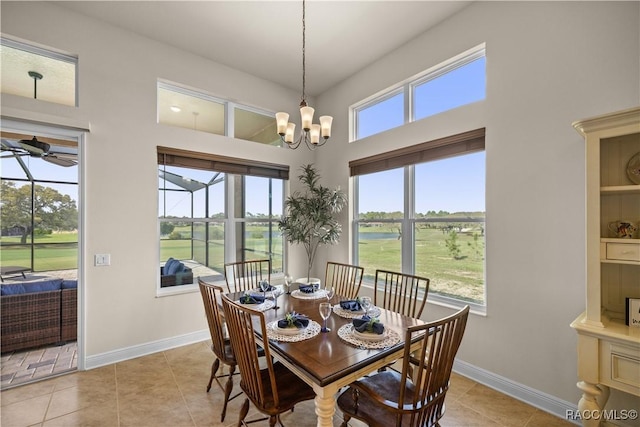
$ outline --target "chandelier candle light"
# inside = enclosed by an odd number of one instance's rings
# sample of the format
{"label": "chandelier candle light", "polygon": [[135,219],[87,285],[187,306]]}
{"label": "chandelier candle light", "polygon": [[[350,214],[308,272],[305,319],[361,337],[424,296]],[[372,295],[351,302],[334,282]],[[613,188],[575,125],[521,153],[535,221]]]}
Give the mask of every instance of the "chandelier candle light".
{"label": "chandelier candle light", "polygon": [[[280,112],[276,113],[277,131],[280,136],[282,141],[290,148],[295,149],[299,147],[303,140],[310,150],[314,150],[316,147],[324,145],[331,135],[331,128],[333,117],[329,116],[319,116],[320,124],[313,124],[314,108],[308,106],[305,97],[306,72],[305,63],[305,0],[303,0],[302,15],[302,100],[300,104],[301,123],[302,131],[298,139],[294,143],[295,124],[287,121],[289,120],[289,114],[285,112]],[[319,141],[322,136],[322,142]]]}

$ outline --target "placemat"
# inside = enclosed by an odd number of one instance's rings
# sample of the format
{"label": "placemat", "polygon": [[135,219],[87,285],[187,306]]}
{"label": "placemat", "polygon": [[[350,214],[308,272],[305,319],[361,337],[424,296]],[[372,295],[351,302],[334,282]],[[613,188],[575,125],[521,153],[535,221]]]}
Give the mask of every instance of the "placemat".
{"label": "placemat", "polygon": [[300,299],[306,299],[310,300],[319,299],[326,299],[326,292],[324,289],[316,290],[315,292],[307,293],[303,292],[298,289],[295,290],[291,292],[291,296]]}
{"label": "placemat", "polygon": [[258,304],[244,304],[239,301],[239,300],[235,302],[237,302],[243,306],[245,306],[257,311],[263,312],[268,310],[274,307],[274,301],[272,300],[266,300],[262,303]]}
{"label": "placemat", "polygon": [[278,333],[277,324],[278,320],[270,322],[266,325],[267,329],[267,335],[268,339],[273,340],[284,342],[296,342],[306,340],[312,338],[320,333],[321,327],[317,322],[311,320],[306,328],[302,329],[299,334],[293,335],[286,335]]}
{"label": "placemat", "polygon": [[386,338],[379,341],[368,341],[362,340],[353,335],[353,324],[349,323],[349,324],[344,325],[338,329],[338,336],[345,341],[359,348],[372,349],[382,349],[396,345],[400,340],[400,335],[392,329],[385,328]]}
{"label": "placemat", "polygon": [[[333,305],[333,310],[338,316],[351,319],[354,318],[358,318],[364,315],[364,310],[359,311],[355,311],[347,310],[341,308],[340,304]],[[381,310],[377,307],[374,306],[369,309],[369,317],[377,317],[381,314]]]}

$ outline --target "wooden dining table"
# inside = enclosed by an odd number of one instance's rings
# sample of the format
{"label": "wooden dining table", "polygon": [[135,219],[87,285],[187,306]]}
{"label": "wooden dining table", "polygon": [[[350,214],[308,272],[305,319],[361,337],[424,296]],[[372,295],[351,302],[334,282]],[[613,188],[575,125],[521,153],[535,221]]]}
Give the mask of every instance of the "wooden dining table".
{"label": "wooden dining table", "polygon": [[[344,318],[333,312],[327,321],[327,325],[331,332],[321,332],[310,338],[295,342],[280,341],[260,336],[260,328],[256,328],[257,339],[261,345],[268,345],[272,356],[313,388],[315,392],[315,412],[317,416],[317,426],[321,427],[333,426],[333,417],[335,413],[337,393],[345,386],[368,374],[370,374],[402,357],[404,350],[404,340],[407,327],[423,324],[421,320],[408,317],[392,311],[377,308],[380,312],[379,321],[394,335],[399,335],[399,340],[396,344],[381,348],[367,348],[350,343],[338,336],[338,329],[352,322],[352,318]],[[267,324],[282,319],[286,314],[294,311],[305,315],[310,319],[322,325],[323,321],[319,313],[319,303],[328,301],[326,296],[315,299],[299,294],[304,299],[295,297],[295,290],[293,295],[283,294],[277,298],[278,309],[271,308],[263,311]],[[330,301],[334,306],[344,299],[336,294]],[[237,301],[243,293],[233,293],[228,296]]]}

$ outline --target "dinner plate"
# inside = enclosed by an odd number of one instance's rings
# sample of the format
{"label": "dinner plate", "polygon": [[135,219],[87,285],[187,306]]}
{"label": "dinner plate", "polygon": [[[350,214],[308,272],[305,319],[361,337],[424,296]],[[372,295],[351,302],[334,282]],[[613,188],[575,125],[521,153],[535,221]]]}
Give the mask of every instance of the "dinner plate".
{"label": "dinner plate", "polygon": [[278,334],[287,335],[296,335],[301,333],[305,328],[289,327],[285,328],[281,328],[276,324],[275,328],[274,329]]}
{"label": "dinner plate", "polygon": [[366,341],[379,341],[383,340],[387,337],[386,330],[382,334],[378,334],[371,332],[365,332],[363,333],[353,329],[353,336],[361,340]]}
{"label": "dinner plate", "polygon": [[631,157],[627,165],[627,175],[631,181],[635,184],[640,184],[640,151]]}

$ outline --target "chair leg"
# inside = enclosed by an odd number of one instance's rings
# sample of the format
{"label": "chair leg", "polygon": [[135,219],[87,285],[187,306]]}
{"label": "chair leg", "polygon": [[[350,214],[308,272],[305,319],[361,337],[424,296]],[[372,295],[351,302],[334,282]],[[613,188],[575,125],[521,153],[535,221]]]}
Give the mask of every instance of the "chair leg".
{"label": "chair leg", "polygon": [[343,424],[342,422],[341,427],[347,427],[348,425],[348,421],[352,418],[349,415],[343,414]]}
{"label": "chair leg", "polygon": [[237,427],[241,427],[249,409],[249,400],[247,397],[244,402],[242,407],[241,408],[239,416],[239,419]]}
{"label": "chair leg", "polygon": [[228,379],[225,386],[225,391],[224,402],[221,415],[221,422],[223,422],[226,415],[227,404],[230,399],[231,392],[233,387],[233,376],[235,369],[235,365],[229,365],[229,372]]}
{"label": "chair leg", "polygon": [[277,420],[277,416],[273,415],[269,417],[269,425],[270,427],[274,427],[276,424]]}
{"label": "chair leg", "polygon": [[209,392],[212,385],[212,383],[215,377],[215,375],[219,367],[220,362],[219,359],[215,358],[215,360],[212,365],[211,372],[211,376],[209,382],[207,386],[207,392]]}

